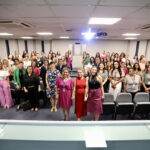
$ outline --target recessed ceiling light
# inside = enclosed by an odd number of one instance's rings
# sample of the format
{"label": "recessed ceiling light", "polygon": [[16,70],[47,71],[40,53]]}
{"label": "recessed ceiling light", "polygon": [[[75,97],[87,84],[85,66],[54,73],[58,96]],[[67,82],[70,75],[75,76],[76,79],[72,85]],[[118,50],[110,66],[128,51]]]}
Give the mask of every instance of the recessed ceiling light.
{"label": "recessed ceiling light", "polygon": [[61,36],[58,38],[65,39],[69,39],[71,37],[67,36]]}
{"label": "recessed ceiling light", "polygon": [[32,39],[34,37],[20,37],[23,39]]}
{"label": "recessed ceiling light", "polygon": [[124,39],[131,40],[137,39],[138,38],[132,37],[128,37]]}
{"label": "recessed ceiling light", "polygon": [[0,33],[0,36],[12,36],[14,34],[8,33]]}
{"label": "recessed ceiling light", "polygon": [[122,36],[137,36],[141,34],[138,33],[124,33],[126,34],[122,34]]}
{"label": "recessed ceiling light", "polygon": [[48,32],[37,32],[38,35],[52,35],[54,33]]}
{"label": "recessed ceiling light", "polygon": [[89,22],[88,23],[88,24],[92,24],[99,25],[97,24],[106,25],[111,25],[116,23],[122,19],[120,18],[90,18]]}

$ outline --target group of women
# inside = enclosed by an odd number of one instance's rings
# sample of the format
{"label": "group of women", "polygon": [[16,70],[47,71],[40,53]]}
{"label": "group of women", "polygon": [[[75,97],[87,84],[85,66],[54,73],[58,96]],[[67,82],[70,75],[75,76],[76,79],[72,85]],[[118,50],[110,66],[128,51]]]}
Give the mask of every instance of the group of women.
{"label": "group of women", "polygon": [[[110,54],[109,52],[102,51],[102,53],[96,53],[95,57],[90,57],[89,53],[84,52],[83,57],[83,67],[77,70],[78,76],[74,79],[70,78],[70,74],[72,67],[72,57],[69,50],[65,55],[65,60],[58,51],[57,56],[54,52],[50,51],[47,58],[42,51],[41,56],[32,51],[30,59],[28,53],[24,52],[22,56],[22,60],[19,60],[19,56],[17,53],[14,60],[11,55],[8,60],[4,59],[0,64],[0,104],[4,109],[12,107],[14,105],[14,101],[12,100],[10,87],[13,80],[15,84],[15,104],[17,105],[16,110],[20,110],[23,98],[23,104],[29,99],[31,111],[38,111],[39,107],[39,93],[41,90],[41,84],[43,85],[43,89],[45,89],[47,97],[51,103],[51,112],[57,112],[57,102],[62,111],[62,120],[69,120],[70,109],[73,104],[73,101],[75,101],[75,113],[77,117],[77,120],[82,120],[84,116],[86,116],[88,111],[91,115],[91,120],[99,120],[100,115],[103,113],[103,108],[102,104],[104,99],[104,92],[108,92],[114,95],[115,101],[119,92],[127,92],[131,93],[133,98],[136,93],[140,91],[150,92],[150,63],[146,60],[144,56],[141,56],[139,60],[136,55],[133,59],[129,59],[129,57],[123,53],[119,54],[115,53]],[[8,67],[11,66],[11,69]]]}

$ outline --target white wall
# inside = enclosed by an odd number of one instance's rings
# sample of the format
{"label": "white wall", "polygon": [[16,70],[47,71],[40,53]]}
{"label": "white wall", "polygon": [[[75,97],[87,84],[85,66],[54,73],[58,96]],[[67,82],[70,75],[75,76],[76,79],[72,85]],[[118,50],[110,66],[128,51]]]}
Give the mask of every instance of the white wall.
{"label": "white wall", "polygon": [[74,43],[78,42],[84,45],[84,48],[86,43],[86,51],[92,55],[94,56],[97,51],[101,52],[103,50],[111,52],[119,52],[117,53],[123,52],[127,52],[128,42],[129,41],[119,40],[97,40],[86,42],[88,41],[76,40],[52,40],[52,50],[56,52],[56,51],[60,50],[62,53],[63,55],[69,48],[70,50],[70,44],[76,44]]}
{"label": "white wall", "polygon": [[123,52],[127,53],[128,41],[124,41],[120,40],[116,41],[117,40],[94,40],[96,41],[88,42],[90,43],[86,42],[87,48],[87,50],[90,54],[95,55],[95,54],[97,51],[101,52],[103,50],[107,51],[105,52],[110,52],[110,53],[114,52],[119,53]]}
{"label": "white wall", "polygon": [[[117,40],[95,40],[87,42],[88,41],[78,40],[44,40],[44,46],[46,54],[48,54],[48,53],[51,48],[54,52],[61,51],[61,54],[64,55],[67,50],[72,49],[73,46],[71,46],[77,42],[82,44],[83,50],[85,50],[91,54],[93,56],[95,56],[95,54],[98,50],[100,52],[103,50],[111,52],[117,52],[119,53],[124,52],[128,54],[130,58],[133,58],[135,54],[137,41]],[[10,53],[13,54],[15,50],[18,50],[21,55],[24,50],[25,50],[25,45],[24,40],[19,40],[9,40]],[[140,41],[139,50],[139,56],[141,55],[145,55],[148,60],[150,60],[150,41],[145,40],[141,40],[143,41]],[[32,50],[36,50],[39,54],[40,53],[42,49],[41,44],[41,40],[28,40],[28,50],[29,54],[30,54]],[[2,58],[7,57],[6,47],[5,42],[5,40],[0,40],[0,55]]]}
{"label": "white wall", "polygon": [[66,51],[68,51],[70,48],[70,44],[74,44],[75,42],[75,40],[52,40],[52,49],[54,52],[61,51],[61,54],[64,55]]}

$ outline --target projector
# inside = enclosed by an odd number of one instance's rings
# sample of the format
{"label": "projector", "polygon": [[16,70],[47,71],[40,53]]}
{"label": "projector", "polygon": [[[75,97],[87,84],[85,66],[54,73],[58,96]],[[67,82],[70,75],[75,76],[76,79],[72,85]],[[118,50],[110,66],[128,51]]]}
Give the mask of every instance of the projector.
{"label": "projector", "polygon": [[100,37],[101,36],[107,36],[107,33],[105,32],[98,32],[100,33],[96,33],[96,36]]}

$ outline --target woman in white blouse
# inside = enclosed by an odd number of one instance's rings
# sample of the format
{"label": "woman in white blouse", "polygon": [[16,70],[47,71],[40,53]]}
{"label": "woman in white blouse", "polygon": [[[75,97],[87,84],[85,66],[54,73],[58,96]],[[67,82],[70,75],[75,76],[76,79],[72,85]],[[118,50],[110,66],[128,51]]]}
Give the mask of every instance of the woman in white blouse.
{"label": "woman in white blouse", "polygon": [[24,60],[23,64],[24,62],[24,67],[26,70],[28,66],[31,66],[31,61],[29,60],[29,56],[30,55],[26,54]]}
{"label": "woman in white blouse", "polygon": [[10,89],[9,78],[9,73],[8,71],[3,69],[3,65],[1,61],[0,63],[0,103],[1,105],[4,109],[9,108],[14,105],[11,95]]}

